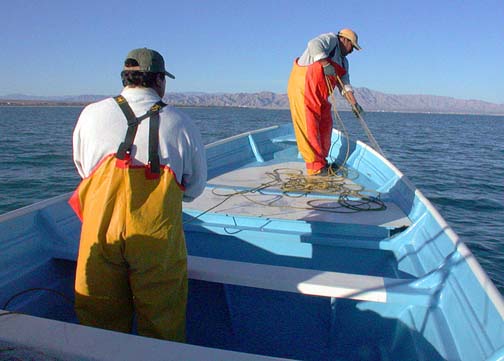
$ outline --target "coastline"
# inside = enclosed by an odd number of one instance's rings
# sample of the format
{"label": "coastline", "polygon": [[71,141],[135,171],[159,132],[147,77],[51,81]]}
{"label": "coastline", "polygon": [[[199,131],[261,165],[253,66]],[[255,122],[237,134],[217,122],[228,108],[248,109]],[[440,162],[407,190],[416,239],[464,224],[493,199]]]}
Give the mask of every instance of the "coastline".
{"label": "coastline", "polygon": [[[360,104],[367,113],[377,112],[431,114],[482,115],[504,116],[504,104],[489,103],[485,101],[470,99],[458,99],[446,96],[426,95],[397,95],[384,93],[365,88],[354,88]],[[220,93],[170,92],[165,95],[164,101],[171,106],[182,108],[193,107],[213,107],[276,110],[289,109],[289,102],[287,94],[283,93],[279,94],[266,91],[252,93]],[[99,94],[94,95],[90,94],[71,96],[48,96],[44,97],[19,94],[0,96],[0,107],[83,107],[89,104],[109,97],[109,95]],[[335,107],[341,111],[350,111],[350,107],[343,98],[337,97]]]}
{"label": "coastline", "polygon": [[[94,102],[95,101],[83,102],[44,101],[31,100],[0,100],[0,108],[31,107],[84,107]],[[504,113],[485,113],[463,112],[434,111],[418,110],[381,110],[369,109],[364,113],[393,113],[416,114],[428,114],[451,115],[487,116],[503,117]],[[225,108],[248,109],[273,110],[289,110],[289,108],[281,107],[260,107],[237,105],[194,105],[170,103],[167,105],[180,108]],[[352,112],[348,109],[340,109],[339,112]]]}
{"label": "coastline", "polygon": [[88,105],[93,102],[72,102],[50,101],[28,101],[22,100],[24,101],[16,100],[0,100],[0,107],[80,107]]}

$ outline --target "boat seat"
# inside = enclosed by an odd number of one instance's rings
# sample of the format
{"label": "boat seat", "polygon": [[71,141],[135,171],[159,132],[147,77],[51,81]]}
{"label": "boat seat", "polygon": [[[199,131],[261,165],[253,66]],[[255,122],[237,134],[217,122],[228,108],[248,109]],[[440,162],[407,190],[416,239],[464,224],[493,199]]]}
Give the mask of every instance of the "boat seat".
{"label": "boat seat", "polygon": [[[385,303],[391,295],[398,295],[407,292],[407,285],[412,279],[395,279],[382,277],[299,268],[226,260],[188,255],[188,279],[232,285],[249,287],[318,296],[340,298],[345,298],[366,301],[381,302]],[[77,256],[76,251],[70,256],[69,252],[60,254],[54,251],[53,258],[75,260]],[[430,301],[417,295],[417,303],[426,304]]]}
{"label": "boat seat", "polygon": [[[188,256],[188,273],[190,279],[226,284],[304,294],[308,295],[351,299],[386,303],[390,296],[395,295],[400,299],[402,294],[407,292],[407,284],[412,280],[386,278],[382,277],[296,268],[225,260],[205,257]],[[422,304],[429,304],[428,294],[424,295],[417,295],[415,302]],[[406,297],[410,303],[413,301]]]}

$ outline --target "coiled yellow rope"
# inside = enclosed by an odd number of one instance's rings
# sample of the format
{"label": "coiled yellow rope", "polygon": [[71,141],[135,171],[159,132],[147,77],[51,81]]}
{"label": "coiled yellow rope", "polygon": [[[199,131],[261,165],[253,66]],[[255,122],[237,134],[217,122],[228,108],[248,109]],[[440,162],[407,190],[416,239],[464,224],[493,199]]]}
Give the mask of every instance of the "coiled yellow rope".
{"label": "coiled yellow rope", "polygon": [[[328,176],[321,177],[304,175],[302,171],[297,169],[281,168],[265,173],[271,180],[254,188],[237,191],[220,188],[213,188],[211,193],[217,196],[224,197],[222,201],[199,214],[184,222],[184,224],[190,223],[223,204],[230,199],[236,196],[242,196],[252,204],[256,204],[265,207],[286,208],[296,210],[310,210],[335,213],[350,213],[364,211],[380,211],[386,209],[386,205],[380,198],[380,194],[372,190],[368,190],[357,184],[349,182],[349,170],[340,166],[337,171],[332,170]],[[286,197],[293,198],[301,198],[311,193],[332,195],[332,198],[320,198],[308,200],[305,206],[297,206],[280,202]],[[259,201],[253,198],[254,193],[272,197],[266,201]],[[281,189],[282,194],[272,194],[265,191],[269,188]],[[355,174],[355,178],[359,175]]]}

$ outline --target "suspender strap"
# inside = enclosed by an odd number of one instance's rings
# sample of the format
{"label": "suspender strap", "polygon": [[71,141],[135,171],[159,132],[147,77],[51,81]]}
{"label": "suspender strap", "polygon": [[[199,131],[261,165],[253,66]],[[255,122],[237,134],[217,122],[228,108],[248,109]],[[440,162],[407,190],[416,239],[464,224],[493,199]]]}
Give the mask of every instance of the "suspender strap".
{"label": "suspender strap", "polygon": [[151,173],[160,174],[160,161],[158,152],[159,142],[159,113],[157,112],[150,117],[149,132],[149,164]]}
{"label": "suspender strap", "polygon": [[149,163],[150,171],[153,173],[160,174],[160,162],[158,153],[159,141],[159,112],[166,105],[164,102],[160,101],[156,103],[143,115],[137,118],[126,100],[123,96],[119,95],[114,98],[127,119],[128,127],[125,139],[120,145],[116,154],[116,158],[123,160],[125,159],[127,154],[130,154],[138,126],[143,119],[150,118],[149,131]]}
{"label": "suspender strap", "polygon": [[134,126],[138,124],[136,117],[136,116],[126,100],[123,96],[119,95],[113,98],[115,99],[115,100],[123,112],[126,117],[128,122],[128,126]]}
{"label": "suspender strap", "polygon": [[136,135],[137,127],[139,123],[134,113],[124,97],[123,98],[121,95],[114,97],[114,98],[117,103],[125,116],[127,120],[128,126],[127,132],[124,141],[120,145],[118,149],[115,157],[124,161],[126,154],[130,154],[132,145],[134,141]]}

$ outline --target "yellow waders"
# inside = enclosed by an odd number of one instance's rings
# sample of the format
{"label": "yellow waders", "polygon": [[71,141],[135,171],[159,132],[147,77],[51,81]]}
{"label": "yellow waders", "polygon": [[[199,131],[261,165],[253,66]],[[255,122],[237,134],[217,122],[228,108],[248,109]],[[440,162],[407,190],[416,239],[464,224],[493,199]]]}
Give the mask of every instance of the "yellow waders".
{"label": "yellow waders", "polygon": [[140,335],[183,342],[185,338],[185,317],[187,297],[187,254],[182,224],[182,201],[183,191],[169,168],[161,166],[154,175],[150,165],[135,167],[130,164],[129,152],[125,153],[122,160],[111,155],[102,160],[89,177],[83,180],[69,202],[83,221],[75,285],[75,308],[81,324],[124,332],[131,332],[134,312],[137,318],[137,330]]}

